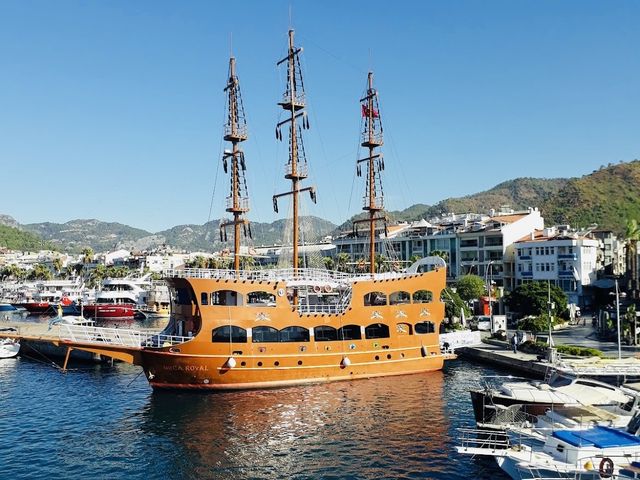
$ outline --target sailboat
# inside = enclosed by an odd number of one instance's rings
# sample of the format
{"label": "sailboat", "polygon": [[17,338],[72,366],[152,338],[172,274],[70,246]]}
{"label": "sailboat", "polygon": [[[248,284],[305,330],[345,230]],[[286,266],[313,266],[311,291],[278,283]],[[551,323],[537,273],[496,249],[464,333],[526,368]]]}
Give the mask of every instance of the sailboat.
{"label": "sailboat", "polygon": [[228,82],[225,88],[228,108],[224,139],[232,144],[222,157],[232,180],[227,210],[234,219],[220,226],[224,237],[228,226],[234,229],[234,264],[232,269],[185,269],[166,272],[166,279],[172,294],[172,319],[162,334],[152,335],[140,332],[65,325],[60,344],[69,348],[94,352],[141,366],[151,386],[157,389],[229,390],[273,387],[416,373],[440,370],[447,355],[440,351],[439,330],[444,311],[441,293],[445,286],[445,263],[440,260],[423,259],[402,272],[375,273],[374,263],[376,223],[383,220],[380,175],[382,156],[378,151],[383,142],[377,91],[373,87],[373,75],[369,73],[367,92],[361,102],[365,128],[361,144],[369,150],[368,158],[358,161],[358,168],[366,167],[367,199],[364,209],[369,212],[370,267],[368,272],[352,273],[299,267],[299,208],[302,193],[316,200],[316,187],[303,185],[309,170],[304,151],[302,133],[309,128],[300,60],[302,49],[294,45],[294,30],[288,31],[288,54],[277,63],[287,69],[287,85],[279,106],[283,109],[285,118],[276,125],[276,137],[283,142],[283,130],[288,129],[288,156],[284,178],[291,182],[291,189],[272,198],[275,212],[282,197],[291,197],[293,234],[291,268],[242,271],[239,259],[242,226],[250,234],[249,224],[245,217],[249,207],[244,180],[245,158],[240,146],[248,137],[235,61],[231,57]]}

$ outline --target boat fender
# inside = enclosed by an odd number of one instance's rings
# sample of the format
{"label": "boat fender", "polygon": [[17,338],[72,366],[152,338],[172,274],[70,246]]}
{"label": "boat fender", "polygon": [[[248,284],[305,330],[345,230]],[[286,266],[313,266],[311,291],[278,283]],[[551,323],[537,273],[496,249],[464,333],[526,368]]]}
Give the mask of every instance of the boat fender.
{"label": "boat fender", "polygon": [[424,357],[428,356],[428,348],[423,345],[421,348],[421,355]]}
{"label": "boat fender", "polygon": [[326,293],[330,293],[332,292],[332,288],[331,285],[328,284],[324,286],[324,290]]}
{"label": "boat fender", "polygon": [[345,355],[342,359],[341,363],[341,367],[345,368],[351,365],[351,363],[350,359],[346,356]]}
{"label": "boat fender", "polygon": [[225,368],[234,368],[236,365],[236,361],[233,357],[229,357],[227,361],[225,363]]}
{"label": "boat fender", "polygon": [[321,287],[318,285],[314,285],[313,290],[316,293],[320,293],[321,291]]}
{"label": "boat fender", "polygon": [[599,465],[599,473],[601,478],[610,478],[613,474],[614,468],[614,464],[612,460],[608,457],[604,457],[601,461]]}
{"label": "boat fender", "polygon": [[590,460],[588,460],[584,465],[584,469],[588,471],[592,471],[594,469],[593,462]]}

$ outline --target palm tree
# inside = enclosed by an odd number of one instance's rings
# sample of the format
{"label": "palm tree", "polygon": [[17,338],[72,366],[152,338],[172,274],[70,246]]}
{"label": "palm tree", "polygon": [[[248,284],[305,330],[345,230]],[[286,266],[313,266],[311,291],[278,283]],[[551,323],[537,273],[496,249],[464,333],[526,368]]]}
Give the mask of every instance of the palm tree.
{"label": "palm tree", "polygon": [[53,276],[51,272],[48,267],[43,264],[36,264],[32,270],[29,275],[29,279],[34,280],[50,280]]}
{"label": "palm tree", "polygon": [[52,262],[56,275],[59,275],[62,269],[63,265],[63,263],[61,257],[56,257]]}
{"label": "palm tree", "polygon": [[441,258],[446,262],[448,263],[448,261],[449,253],[445,251],[441,250],[432,250],[429,255],[432,256],[437,256]]}
{"label": "palm tree", "polygon": [[626,270],[628,282],[628,288],[632,294],[632,298],[637,298],[638,290],[638,264],[637,260],[638,252],[637,246],[640,239],[640,227],[636,219],[627,219],[625,237],[627,242],[626,259]]}
{"label": "palm tree", "polygon": [[343,253],[339,253],[336,257],[336,260],[337,270],[342,272],[346,272],[347,270],[347,265],[350,259],[350,258],[349,254],[342,252]]}
{"label": "palm tree", "polygon": [[90,247],[84,247],[81,252],[83,256],[82,262],[85,264],[92,263],[93,261],[94,256],[94,252],[92,248]]}
{"label": "palm tree", "polygon": [[323,259],[322,259],[325,269],[330,270],[334,270],[335,268],[335,263],[332,257],[323,257]]}

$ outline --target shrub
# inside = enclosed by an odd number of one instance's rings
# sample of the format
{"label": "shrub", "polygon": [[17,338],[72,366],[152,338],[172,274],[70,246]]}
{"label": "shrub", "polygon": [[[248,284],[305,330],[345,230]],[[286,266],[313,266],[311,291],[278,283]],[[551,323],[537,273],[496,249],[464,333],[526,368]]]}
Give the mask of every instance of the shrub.
{"label": "shrub", "polygon": [[558,352],[569,355],[579,356],[586,357],[595,356],[603,358],[604,354],[602,351],[592,348],[586,347],[582,347],[570,345],[557,345],[556,347]]}

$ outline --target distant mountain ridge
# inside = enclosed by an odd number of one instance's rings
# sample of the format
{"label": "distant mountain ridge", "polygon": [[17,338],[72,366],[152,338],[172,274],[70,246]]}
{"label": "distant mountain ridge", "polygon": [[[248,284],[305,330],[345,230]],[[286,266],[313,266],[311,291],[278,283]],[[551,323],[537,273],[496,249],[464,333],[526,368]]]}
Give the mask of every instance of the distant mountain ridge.
{"label": "distant mountain ridge", "polygon": [[[640,159],[625,163],[612,164],[579,178],[562,178],[548,179],[520,178],[504,182],[486,191],[458,198],[448,198],[433,205],[417,204],[401,211],[389,212],[390,219],[398,221],[410,221],[433,218],[444,213],[464,213],[471,212],[488,213],[490,209],[506,205],[516,210],[522,210],[528,207],[539,207],[547,225],[569,223],[580,228],[597,222],[599,228],[610,229],[619,234],[623,234],[627,218],[640,219]],[[0,224],[12,229],[10,236],[14,246],[17,237],[14,230],[38,235],[23,240],[33,248],[34,242],[45,241],[61,250],[77,252],[88,245],[97,251],[125,248],[143,250],[164,244],[177,248],[193,251],[216,251],[224,247],[219,238],[219,219],[200,225],[179,225],[157,233],[153,233],[118,223],[109,223],[96,220],[75,220],[61,224],[47,222],[22,225],[8,215],[0,215]],[[305,241],[315,241],[332,232],[351,229],[351,220],[365,216],[360,214],[343,223],[340,227],[318,217],[305,217],[302,221]],[[269,245],[283,242],[286,220],[282,219],[271,223],[252,222],[253,245]],[[0,247],[6,246],[6,242],[0,235]]]}

